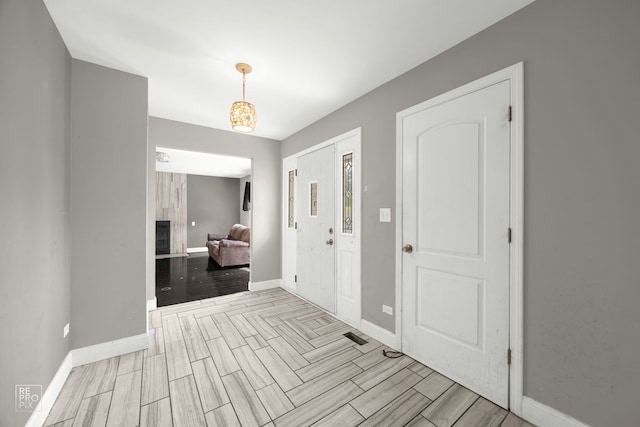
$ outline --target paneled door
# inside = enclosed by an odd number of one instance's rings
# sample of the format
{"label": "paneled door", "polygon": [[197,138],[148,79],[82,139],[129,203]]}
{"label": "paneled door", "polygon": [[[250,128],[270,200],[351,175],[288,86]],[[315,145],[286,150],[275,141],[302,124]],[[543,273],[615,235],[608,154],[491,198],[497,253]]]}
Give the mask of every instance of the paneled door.
{"label": "paneled door", "polygon": [[509,120],[510,82],[506,80],[440,103],[418,106],[399,114],[398,126],[402,143],[402,235],[403,241],[402,272],[402,347],[404,352],[500,405],[508,408],[509,370],[507,355],[509,344],[509,283],[510,159],[510,125]]}
{"label": "paneled door", "polygon": [[336,311],[335,278],[335,151],[334,145],[330,145],[299,157],[297,161],[298,174],[297,179],[297,192],[298,196],[296,212],[297,216],[297,292],[304,298],[332,313]]}

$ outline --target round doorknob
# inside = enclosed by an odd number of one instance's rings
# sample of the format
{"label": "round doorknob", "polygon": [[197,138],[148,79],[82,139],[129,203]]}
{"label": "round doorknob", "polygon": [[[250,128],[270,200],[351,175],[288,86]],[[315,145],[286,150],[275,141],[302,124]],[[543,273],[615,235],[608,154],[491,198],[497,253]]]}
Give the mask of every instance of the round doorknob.
{"label": "round doorknob", "polygon": [[407,244],[403,246],[402,251],[408,253],[412,253],[413,249],[412,245],[411,244]]}
{"label": "round doorknob", "polygon": [[326,241],[326,244],[329,245],[333,245],[334,242],[333,239],[330,239]]}

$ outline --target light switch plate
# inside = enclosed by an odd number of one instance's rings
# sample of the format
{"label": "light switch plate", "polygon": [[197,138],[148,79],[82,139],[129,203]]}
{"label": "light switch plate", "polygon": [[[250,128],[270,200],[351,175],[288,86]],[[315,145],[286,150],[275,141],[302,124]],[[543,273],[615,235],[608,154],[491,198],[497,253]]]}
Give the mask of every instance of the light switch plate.
{"label": "light switch plate", "polygon": [[388,315],[393,315],[393,308],[391,306],[383,305],[382,308],[383,313],[390,314]]}
{"label": "light switch plate", "polygon": [[391,208],[380,208],[379,217],[379,221],[382,222],[391,222]]}
{"label": "light switch plate", "polygon": [[68,323],[64,326],[63,331],[63,338],[65,338],[69,333],[70,327],[69,323]]}

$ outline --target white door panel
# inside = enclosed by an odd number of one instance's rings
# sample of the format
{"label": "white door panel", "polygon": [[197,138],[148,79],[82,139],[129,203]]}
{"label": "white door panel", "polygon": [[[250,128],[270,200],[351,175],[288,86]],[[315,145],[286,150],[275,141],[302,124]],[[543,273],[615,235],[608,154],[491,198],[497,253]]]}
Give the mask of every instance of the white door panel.
{"label": "white door panel", "polygon": [[508,406],[508,369],[506,354],[509,344],[509,248],[507,234],[509,225],[510,157],[510,128],[506,118],[510,97],[510,83],[505,81],[458,98],[417,111],[404,117],[402,123],[403,165],[403,243],[413,245],[413,253],[404,253],[402,262],[403,328],[403,351],[504,407]]}
{"label": "white door panel", "polygon": [[298,170],[297,183],[298,196],[297,209],[297,290],[300,295],[330,312],[335,314],[335,236],[333,232],[335,228],[335,197],[334,146],[332,145],[299,157],[297,161]]}
{"label": "white door panel", "polygon": [[360,136],[359,132],[336,141],[336,201],[337,205],[336,238],[337,269],[336,284],[336,313],[338,317],[356,327],[360,328],[361,312],[361,300],[360,245],[360,214],[361,210],[360,189]]}

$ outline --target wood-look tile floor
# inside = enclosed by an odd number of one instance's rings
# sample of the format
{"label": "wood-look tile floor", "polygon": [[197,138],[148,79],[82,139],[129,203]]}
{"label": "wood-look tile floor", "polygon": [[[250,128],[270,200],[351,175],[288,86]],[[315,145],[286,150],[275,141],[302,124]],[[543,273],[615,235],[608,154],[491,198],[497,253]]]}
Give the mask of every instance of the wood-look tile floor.
{"label": "wood-look tile floor", "polygon": [[[71,372],[45,424],[59,426],[279,426],[404,426],[445,427],[492,426],[511,427],[531,425],[440,374],[406,356],[388,358],[383,355],[384,346],[313,306],[281,289],[241,293],[161,308],[150,313],[151,341],[149,349],[74,368]],[[351,331],[369,342],[359,346],[342,335]]]}

